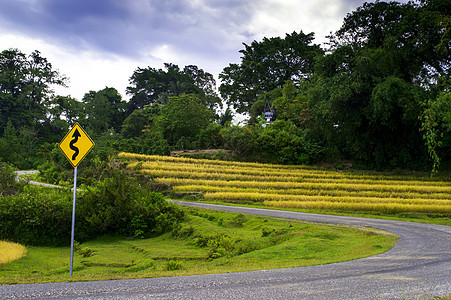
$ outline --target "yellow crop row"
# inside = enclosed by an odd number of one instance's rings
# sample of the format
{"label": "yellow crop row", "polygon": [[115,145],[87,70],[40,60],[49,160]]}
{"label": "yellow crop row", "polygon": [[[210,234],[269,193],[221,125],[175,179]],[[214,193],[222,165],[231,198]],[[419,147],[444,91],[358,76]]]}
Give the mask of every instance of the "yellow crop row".
{"label": "yellow crop row", "polygon": [[336,175],[331,172],[322,174],[305,173],[304,171],[288,171],[271,169],[267,171],[260,169],[242,167],[234,166],[226,168],[220,168],[216,165],[210,164],[190,164],[182,162],[178,163],[173,162],[163,163],[156,161],[140,163],[136,162],[128,164],[130,168],[138,168],[143,169],[147,172],[158,170],[164,170],[178,172],[193,172],[200,173],[223,174],[235,174],[269,178],[272,180],[277,178],[277,181],[314,182],[348,183],[355,184],[388,185],[419,186],[417,185],[439,186],[448,186],[451,192],[451,185],[446,182],[432,181],[434,182],[389,180],[373,180],[362,178],[358,179],[354,178],[349,178],[341,174]]}
{"label": "yellow crop row", "polygon": [[233,181],[244,182],[239,185],[245,187],[276,188],[304,188],[317,189],[357,191],[368,190],[383,192],[406,192],[429,193],[451,193],[451,186],[447,186],[397,185],[383,185],[361,184],[333,183],[326,183],[304,182],[301,179],[299,182],[291,181],[284,181],[280,176],[259,176],[236,174],[222,174],[203,172],[182,171],[162,170],[156,170],[144,169],[142,172],[155,177],[165,177],[186,178],[202,180]]}
{"label": "yellow crop row", "polygon": [[396,203],[404,205],[410,204],[413,205],[422,205],[426,206],[435,205],[439,205],[445,210],[447,209],[451,211],[451,200],[421,199],[390,198],[367,197],[365,198],[359,197],[328,197],[320,196],[298,195],[275,194],[254,192],[255,193],[224,192],[214,192],[212,193],[208,192],[204,194],[204,199],[214,201],[220,200],[225,201],[239,201],[237,200],[252,202],[277,201],[315,202],[320,202],[324,201],[331,202],[362,203],[368,204],[381,203]]}
{"label": "yellow crop row", "polygon": [[[241,193],[245,192],[250,193],[255,192],[276,194],[297,195],[324,196],[341,196],[364,197],[393,198],[401,198],[410,199],[414,198],[423,199],[446,199],[451,200],[451,194],[445,193],[435,193],[425,194],[413,192],[393,192],[363,191],[332,190],[322,189],[301,188],[279,189],[245,187],[223,186],[207,185],[200,182],[198,184],[174,185],[173,183],[173,190],[181,192],[197,192],[201,193],[210,192],[232,192]],[[233,183],[233,181],[228,181],[228,183]]]}
{"label": "yellow crop row", "polygon": [[168,165],[179,166],[185,164],[189,164],[197,168],[206,167],[224,171],[230,168],[237,168],[241,171],[253,169],[260,173],[265,174],[275,173],[275,175],[282,173],[291,174],[291,176],[302,176],[315,178],[334,179],[346,178],[347,179],[368,180],[375,185],[379,182],[390,181],[394,184],[403,184],[407,182],[411,184],[432,185],[444,185],[449,187],[450,183],[446,181],[432,180],[428,177],[423,177],[420,182],[417,177],[410,176],[361,174],[347,173],[337,171],[321,170],[309,166],[289,165],[278,165],[257,163],[239,162],[225,161],[202,159],[197,159],[181,157],[176,157],[152,155],[146,155],[127,153],[121,152],[119,157],[132,161],[129,166],[138,166],[137,160],[142,162],[141,168],[148,163],[155,163],[151,166],[158,166],[166,168]]}
{"label": "yellow crop row", "polygon": [[264,201],[263,205],[270,207],[288,208],[309,209],[341,210],[348,211],[377,211],[390,214],[406,212],[436,213],[451,213],[451,207],[444,207],[440,205],[426,205],[404,204],[392,203],[388,204],[382,203],[347,203],[339,202],[317,201],[306,202],[290,201]]}
{"label": "yellow crop row", "polygon": [[314,171],[316,170],[311,167],[307,166],[277,165],[258,163],[244,162],[222,161],[218,160],[198,159],[182,157],[161,156],[157,155],[147,155],[128,153],[122,152],[118,154],[118,157],[130,160],[145,161],[173,162],[183,162],[197,164],[211,164],[225,166],[240,166],[260,168],[270,168],[272,167],[282,169],[310,169]]}
{"label": "yellow crop row", "polygon": [[154,181],[172,186],[175,191],[190,192],[202,192],[206,200],[230,202],[260,202],[267,206],[310,209],[322,209],[356,211],[376,211],[388,213],[411,212],[451,213],[451,183],[447,181],[434,180],[409,176],[387,176],[367,174],[358,174],[320,170],[308,167],[292,166],[269,165],[265,164],[207,160],[177,157],[139,155],[122,152],[119,156],[128,161],[128,167],[137,169],[144,173],[152,176]]}

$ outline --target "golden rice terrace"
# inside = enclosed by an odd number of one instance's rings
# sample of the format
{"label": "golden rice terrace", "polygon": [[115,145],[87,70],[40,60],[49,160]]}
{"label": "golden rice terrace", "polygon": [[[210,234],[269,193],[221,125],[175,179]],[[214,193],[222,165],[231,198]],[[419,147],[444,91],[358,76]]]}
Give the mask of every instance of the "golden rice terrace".
{"label": "golden rice terrace", "polygon": [[270,207],[331,210],[340,211],[357,211],[378,212],[386,214],[405,213],[429,213],[451,215],[451,182],[426,177],[377,175],[369,174],[357,174],[346,172],[330,171],[304,166],[290,166],[210,160],[124,153],[118,155],[128,162],[128,167],[138,169],[142,172],[153,177],[155,181],[169,185],[177,192],[202,193],[205,201],[216,201],[232,203],[261,203],[265,206]]}

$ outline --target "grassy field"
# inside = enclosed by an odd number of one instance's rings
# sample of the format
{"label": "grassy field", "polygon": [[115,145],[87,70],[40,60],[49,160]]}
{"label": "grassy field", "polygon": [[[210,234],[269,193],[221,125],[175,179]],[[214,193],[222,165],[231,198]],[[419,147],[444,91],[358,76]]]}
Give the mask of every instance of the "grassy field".
{"label": "grassy field", "polygon": [[174,276],[295,267],[332,263],[365,257],[388,251],[396,242],[397,238],[393,235],[377,230],[321,225],[275,219],[191,208],[187,208],[189,217],[175,232],[148,239],[133,239],[116,236],[107,236],[77,245],[74,262],[74,276],[69,276],[70,247],[27,247],[27,255],[22,259],[0,266],[0,284],[71,281]]}
{"label": "grassy field", "polygon": [[210,202],[259,206],[313,212],[384,217],[451,225],[451,183],[448,178],[432,178],[427,174],[393,175],[374,173],[332,171],[304,166],[288,166],[185,158],[179,157],[150,156],[127,153],[122,153],[118,155],[125,160],[130,168],[134,168],[153,177],[155,182],[168,185],[176,192],[189,194],[198,193],[202,195],[201,200]]}

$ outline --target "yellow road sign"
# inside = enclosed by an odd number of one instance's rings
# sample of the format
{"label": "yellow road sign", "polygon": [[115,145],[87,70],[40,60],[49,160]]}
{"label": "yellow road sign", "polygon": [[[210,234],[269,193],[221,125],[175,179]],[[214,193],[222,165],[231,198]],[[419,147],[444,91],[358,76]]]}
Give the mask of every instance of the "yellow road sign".
{"label": "yellow road sign", "polygon": [[74,168],[78,166],[78,165],[94,146],[95,145],[91,138],[87,134],[77,122],[61,141],[59,147]]}

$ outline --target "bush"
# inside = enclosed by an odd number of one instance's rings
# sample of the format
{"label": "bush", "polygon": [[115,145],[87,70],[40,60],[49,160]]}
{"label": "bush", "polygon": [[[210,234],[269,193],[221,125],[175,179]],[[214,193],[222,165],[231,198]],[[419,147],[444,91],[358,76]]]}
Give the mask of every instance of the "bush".
{"label": "bush", "polygon": [[126,172],[120,169],[116,169],[111,171],[110,177],[106,178],[98,183],[95,187],[89,188],[80,198],[78,202],[77,239],[82,241],[100,235],[111,233],[119,233],[142,238],[166,232],[172,230],[173,226],[182,220],[184,216],[183,210],[171,203],[167,202],[162,194],[150,191],[145,187],[139,184],[136,178],[127,176]]}
{"label": "bush", "polygon": [[31,186],[26,186],[23,192],[13,196],[9,196],[0,198],[0,240],[8,240],[28,245],[67,245],[70,241],[72,203],[70,195],[68,191]]}
{"label": "bush", "polygon": [[[77,195],[76,210],[75,239],[81,242],[108,233],[118,233],[130,236],[145,237],[170,231],[184,218],[184,211],[174,204],[166,202],[162,194],[150,191],[145,185],[139,183],[136,178],[128,176],[126,172],[120,169],[108,169],[104,172],[109,176],[94,186]],[[72,192],[68,190],[26,186],[23,193],[0,198],[0,240],[8,240],[30,245],[68,245],[70,241],[70,236],[72,217]]]}
{"label": "bush", "polygon": [[170,260],[167,262],[166,269],[166,270],[171,271],[180,270],[185,269],[184,265],[180,262],[176,260]]}
{"label": "bush", "polygon": [[8,164],[1,162],[0,163],[0,196],[4,196],[9,195],[16,193],[19,189],[20,188],[20,184],[16,182],[16,175],[14,171]]}

